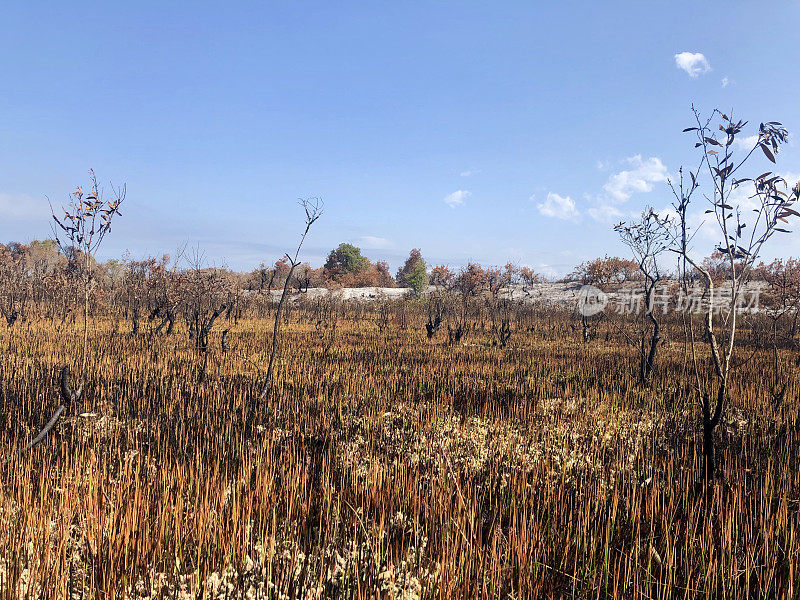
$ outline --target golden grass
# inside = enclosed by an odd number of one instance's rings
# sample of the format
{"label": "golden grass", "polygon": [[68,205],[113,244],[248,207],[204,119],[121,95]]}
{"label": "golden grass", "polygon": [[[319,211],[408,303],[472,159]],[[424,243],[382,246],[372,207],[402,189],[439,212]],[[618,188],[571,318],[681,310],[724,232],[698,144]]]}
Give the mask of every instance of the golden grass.
{"label": "golden grass", "polygon": [[326,350],[323,337],[297,309],[285,330],[272,398],[258,403],[271,325],[267,320],[242,320],[230,334],[232,353],[211,352],[205,365],[181,331],[168,338],[114,334],[111,322],[98,320],[90,336],[92,350],[83,398],[45,441],[26,456],[16,453],[47,420],[58,403],[58,367],[74,361],[75,336],[42,322],[0,333],[0,379],[7,395],[0,417],[0,451],[10,460],[0,466],[0,598],[225,598],[543,598],[665,598],[730,597],[791,598],[798,594],[800,474],[798,462],[798,384],[793,375],[782,407],[772,405],[763,379],[771,354],[759,353],[737,373],[732,390],[733,405],[719,431],[722,482],[704,488],[696,411],[682,384],[683,346],[675,340],[664,347],[660,372],[648,389],[636,383],[633,351],[615,339],[580,343],[577,333],[553,325],[552,316],[528,316],[505,351],[490,345],[488,334],[474,334],[456,348],[425,340],[421,314],[411,316],[409,329],[379,333],[373,321],[339,321],[336,342]]}

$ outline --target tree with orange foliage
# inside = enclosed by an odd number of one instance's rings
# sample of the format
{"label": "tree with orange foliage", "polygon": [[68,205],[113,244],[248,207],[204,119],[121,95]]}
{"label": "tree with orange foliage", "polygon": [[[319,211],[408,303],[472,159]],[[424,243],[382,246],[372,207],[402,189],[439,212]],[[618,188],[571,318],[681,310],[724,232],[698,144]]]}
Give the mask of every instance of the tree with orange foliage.
{"label": "tree with orange foliage", "polygon": [[536,272],[532,269],[528,267],[521,267],[518,271],[518,276],[522,284],[528,286],[536,284],[543,283],[545,280],[544,276]]}
{"label": "tree with orange foliage", "polygon": [[432,269],[429,278],[429,283],[434,286],[446,289],[448,289],[452,286],[455,279],[455,274],[447,267],[443,265],[438,265]]}
{"label": "tree with orange foliage", "polygon": [[569,276],[572,280],[576,280],[582,283],[600,286],[618,284],[629,281],[640,281],[642,278],[637,261],[604,255],[604,257],[580,263]]}
{"label": "tree with orange foliage", "polygon": [[375,264],[375,277],[376,287],[389,287],[391,288],[396,287],[396,283],[390,272],[388,263],[385,261],[377,261]]}

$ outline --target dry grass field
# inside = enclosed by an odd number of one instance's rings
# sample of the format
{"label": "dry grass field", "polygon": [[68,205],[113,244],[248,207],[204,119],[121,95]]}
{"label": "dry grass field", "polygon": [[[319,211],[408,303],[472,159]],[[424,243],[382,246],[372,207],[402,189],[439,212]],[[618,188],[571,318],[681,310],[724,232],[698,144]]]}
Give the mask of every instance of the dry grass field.
{"label": "dry grass field", "polygon": [[49,419],[58,404],[60,367],[77,363],[81,327],[56,331],[51,322],[28,322],[14,330],[0,329],[0,381],[4,393],[0,422],[0,598],[715,598],[720,597],[791,598],[800,592],[800,493],[798,381],[792,373],[783,403],[772,402],[765,377],[774,355],[758,350],[731,383],[731,408],[717,431],[721,475],[714,485],[704,486],[697,404],[687,395],[683,338],[667,334],[657,374],[649,387],[636,382],[636,353],[609,326],[601,325],[597,339],[584,344],[565,313],[518,314],[508,348],[492,346],[490,333],[477,330],[458,346],[425,338],[421,311],[410,313],[406,329],[396,323],[381,332],[367,312],[352,320],[340,318],[335,334],[317,327],[299,311],[292,311],[284,330],[272,394],[259,401],[272,324],[268,319],[242,319],[230,332],[231,351],[219,352],[218,330],[207,355],[199,355],[180,327],[170,336],[130,335],[100,317],[93,323],[88,364],[83,396],[42,443],[26,454],[18,452]]}
{"label": "dry grass field", "polygon": [[254,2],[47,2],[0,0],[0,541],[0,600],[800,600],[800,84],[797,47],[800,1],[787,2],[479,2],[258,1]]}

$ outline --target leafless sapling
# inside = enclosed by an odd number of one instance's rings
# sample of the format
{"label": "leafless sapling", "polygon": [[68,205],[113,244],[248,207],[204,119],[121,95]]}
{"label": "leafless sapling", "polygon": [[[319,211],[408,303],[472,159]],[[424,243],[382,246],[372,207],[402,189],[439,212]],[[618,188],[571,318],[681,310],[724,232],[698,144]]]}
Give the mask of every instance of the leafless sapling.
{"label": "leafless sapling", "polygon": [[262,399],[266,398],[271,388],[272,377],[277,350],[281,316],[294,270],[299,264],[299,254],[311,227],[323,215],[323,203],[321,199],[314,198],[300,200],[300,204],[305,213],[305,226],[299,242],[293,257],[287,253],[285,257],[289,262],[290,266],[279,301],[274,321],[271,349],[266,378],[260,397]]}
{"label": "leafless sapling", "polygon": [[640,335],[639,353],[639,377],[642,382],[648,381],[655,367],[657,351],[661,341],[660,324],[655,311],[654,298],[657,287],[662,278],[662,269],[658,261],[670,247],[672,238],[670,230],[671,225],[669,217],[661,217],[649,206],[642,214],[639,220],[628,223],[621,222],[614,228],[622,240],[630,249],[643,277],[644,295],[644,316],[650,324],[649,341],[647,340],[648,332],[644,325]]}

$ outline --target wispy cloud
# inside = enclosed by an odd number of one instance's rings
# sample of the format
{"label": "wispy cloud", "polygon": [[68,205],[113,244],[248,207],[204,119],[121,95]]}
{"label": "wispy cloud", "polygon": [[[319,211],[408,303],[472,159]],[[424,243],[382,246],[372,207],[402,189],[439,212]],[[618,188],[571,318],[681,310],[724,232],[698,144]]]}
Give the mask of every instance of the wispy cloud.
{"label": "wispy cloud", "polygon": [[393,248],[394,244],[386,238],[377,236],[365,235],[367,236],[362,236],[356,239],[356,244],[365,249],[388,249]]}
{"label": "wispy cloud", "polygon": [[800,172],[785,172],[781,173],[781,177],[783,177],[786,182],[789,189],[791,189],[800,182]]}
{"label": "wispy cloud", "polygon": [[641,155],[635,155],[626,159],[626,163],[632,168],[623,170],[610,176],[604,187],[608,200],[612,203],[624,203],[635,193],[650,192],[653,188],[653,183],[666,181],[668,177],[667,168],[658,157],[651,157],[645,160]]}
{"label": "wispy cloud", "polygon": [[465,199],[471,196],[471,192],[464,190],[458,190],[444,197],[444,202],[448,204],[451,208],[455,208],[457,206],[463,205]]}
{"label": "wispy cloud", "polygon": [[22,220],[47,219],[50,215],[49,209],[46,200],[34,198],[27,195],[17,195],[0,192],[0,220]]}
{"label": "wispy cloud", "polygon": [[710,71],[711,67],[705,56],[701,53],[682,52],[674,55],[676,66],[686,72],[691,78],[695,78]]}
{"label": "wispy cloud", "polygon": [[561,196],[558,194],[550,192],[546,197],[545,201],[537,204],[537,211],[544,216],[564,220],[577,220],[580,215],[575,203],[569,196]]}
{"label": "wispy cloud", "polygon": [[735,139],[735,143],[737,147],[741,150],[749,151],[754,148],[758,140],[758,134],[753,135]]}
{"label": "wispy cloud", "polygon": [[554,266],[544,263],[540,263],[534,267],[535,270],[545,276],[546,278],[553,279],[559,275],[559,271]]}
{"label": "wispy cloud", "polygon": [[[666,182],[668,178],[667,168],[658,157],[644,158],[639,154],[626,158],[623,162],[628,167],[611,174],[603,187],[604,193],[596,196],[587,196],[588,203],[595,204],[585,212],[593,219],[602,223],[613,223],[625,218],[626,211],[620,207],[629,200],[634,194],[652,192],[655,183]],[[572,197],[549,192],[544,202],[537,203],[538,212],[544,216],[565,220],[578,221],[582,215]],[[598,168],[608,168],[610,163],[598,163]]]}
{"label": "wispy cloud", "polygon": [[602,203],[597,206],[589,208],[587,211],[590,217],[596,221],[607,224],[614,224],[624,219],[625,214],[612,204]]}
{"label": "wispy cloud", "polygon": [[601,171],[605,171],[609,169],[611,165],[611,161],[598,160],[596,164],[597,170]]}
{"label": "wispy cloud", "polygon": [[724,76],[721,81],[722,86],[723,88],[727,87],[732,83],[734,83],[726,76]]}
{"label": "wispy cloud", "polygon": [[668,178],[668,169],[658,157],[650,157],[645,159],[639,154],[627,158],[623,161],[628,168],[621,170],[610,175],[603,187],[604,193],[596,196],[588,196],[587,200],[595,204],[585,212],[593,219],[601,223],[612,224],[624,219],[630,214],[635,216],[635,211],[631,212],[621,207],[635,194],[652,192],[656,183],[666,182]]}

